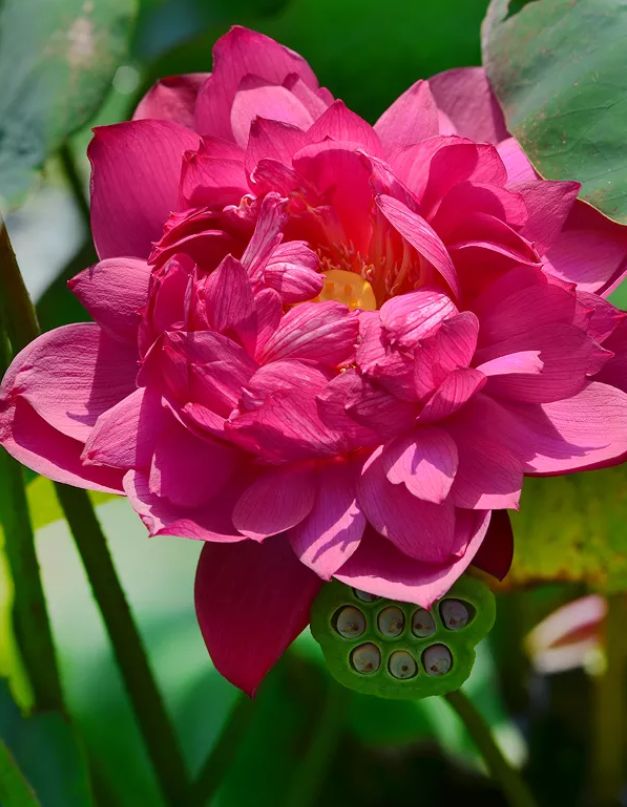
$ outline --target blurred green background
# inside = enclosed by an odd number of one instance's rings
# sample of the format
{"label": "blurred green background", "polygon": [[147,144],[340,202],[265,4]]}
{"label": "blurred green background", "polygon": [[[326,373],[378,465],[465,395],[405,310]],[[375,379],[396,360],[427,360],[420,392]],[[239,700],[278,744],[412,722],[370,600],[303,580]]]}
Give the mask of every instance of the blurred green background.
{"label": "blurred green background", "polygon": [[[5,0],[0,5],[0,73],[5,99],[0,101],[0,189],[7,226],[44,330],[88,317],[66,289],[65,280],[95,259],[80,194],[87,192],[88,170],[85,154],[91,127],[128,118],[145,89],[159,76],[210,69],[212,42],[236,22],[268,33],[303,54],[333,93],[372,122],[413,81],[453,66],[480,64],[480,26],[487,0],[140,0],[112,0],[97,4],[99,63],[79,72],[83,85],[79,94],[63,70],[53,75],[58,94],[42,94],[40,72],[54,69],[42,57],[52,29],[64,30],[90,3]],[[505,753],[525,771],[543,806],[585,804],[594,740],[596,682],[581,668],[553,676],[540,676],[522,650],[523,638],[536,623],[559,605],[593,587],[612,594],[627,587],[624,472],[614,470],[529,486],[517,522],[517,559],[511,587],[501,593],[496,631],[482,645],[468,691],[491,724]],[[263,684],[250,726],[213,802],[221,807],[288,804],[303,807],[303,782],[311,805],[382,807],[395,804],[503,805],[503,796],[486,777],[472,743],[447,704],[436,699],[410,704],[380,701],[344,692],[329,704],[329,681],[316,645],[306,632]],[[29,495],[37,533],[37,547],[69,706],[80,734],[79,751],[64,752],[63,725],[45,725],[39,715],[24,723],[12,702],[27,710],[31,699],[12,636],[10,610],[12,586],[6,565],[0,555],[0,672],[9,682],[0,686],[0,733],[33,783],[47,792],[44,807],[72,807],[87,804],[130,807],[162,805],[96,606],[49,481],[29,476]],[[191,769],[199,770],[239,694],[212,669],[196,623],[191,596],[198,544],[171,538],[145,539],[145,531],[124,500],[96,498],[97,508]],[[84,771],[89,769],[93,785],[91,796]]]}

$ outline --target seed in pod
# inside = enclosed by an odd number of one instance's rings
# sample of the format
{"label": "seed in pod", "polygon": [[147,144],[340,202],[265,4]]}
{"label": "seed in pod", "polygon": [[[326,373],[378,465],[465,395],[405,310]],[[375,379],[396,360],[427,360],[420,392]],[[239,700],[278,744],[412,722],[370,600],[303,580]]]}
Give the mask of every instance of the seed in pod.
{"label": "seed in pod", "polygon": [[440,612],[442,620],[446,628],[450,630],[459,630],[465,627],[469,622],[471,618],[471,611],[469,606],[459,600],[451,599],[446,599],[440,605]]}
{"label": "seed in pod", "polygon": [[351,663],[355,670],[360,673],[365,674],[376,672],[379,668],[381,663],[381,654],[378,648],[373,643],[365,643],[355,648],[351,654]]}
{"label": "seed in pod", "polygon": [[401,679],[406,679],[413,678],[417,672],[417,664],[413,657],[406,651],[394,651],[389,658],[388,666],[389,672],[394,678]]}
{"label": "seed in pod", "polygon": [[363,634],[366,628],[366,619],[362,612],[357,608],[350,606],[345,606],[338,611],[335,618],[335,626],[338,633],[345,638],[356,638]]}
{"label": "seed in pod", "polygon": [[377,619],[377,625],[380,631],[385,637],[392,638],[399,636],[403,631],[405,622],[404,615],[401,609],[395,606],[388,606],[379,612]]}
{"label": "seed in pod", "polygon": [[422,655],[422,659],[423,665],[428,675],[435,676],[439,676],[444,675],[450,671],[453,662],[451,654],[448,648],[442,644],[434,644],[427,648]]}
{"label": "seed in pod", "polygon": [[436,627],[434,619],[431,613],[424,609],[418,609],[414,614],[412,618],[412,631],[415,636],[422,638],[430,636],[434,634],[436,630]]}

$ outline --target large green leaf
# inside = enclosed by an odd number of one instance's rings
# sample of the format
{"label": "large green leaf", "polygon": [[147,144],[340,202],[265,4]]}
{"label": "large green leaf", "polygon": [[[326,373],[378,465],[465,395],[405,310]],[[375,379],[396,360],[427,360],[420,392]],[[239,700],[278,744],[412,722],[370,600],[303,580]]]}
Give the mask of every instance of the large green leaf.
{"label": "large green leaf", "polygon": [[25,778],[4,741],[0,737],[0,803],[6,807],[40,807],[40,803],[31,787]]}
{"label": "large green leaf", "polygon": [[627,71],[625,63],[625,43],[627,39],[627,0],[537,0],[523,4],[506,0],[492,0],[483,26],[483,60],[496,93],[504,109],[508,127],[521,142],[539,172],[549,179],[576,179],[582,182],[582,197],[609,216],[622,223],[627,223],[627,162],[625,158],[625,122],[627,118]]}
{"label": "large green leaf", "polygon": [[136,0],[5,0],[0,8],[0,170],[0,200],[7,204],[15,202],[28,188],[34,172],[51,152],[57,149],[68,135],[85,124],[98,108],[109,88],[114,71],[126,53],[131,26],[136,13]]}
{"label": "large green leaf", "polygon": [[564,477],[526,479],[520,511],[512,514],[515,539],[514,563],[506,582],[516,585],[542,581],[566,581],[581,582],[607,592],[627,590],[627,464],[622,467],[588,472]]}
{"label": "large green leaf", "polygon": [[72,726],[60,714],[51,712],[37,714],[28,718],[24,718],[11,698],[6,681],[0,680],[0,736],[13,761],[28,779],[39,801],[23,802],[23,806],[41,803],[42,807],[89,807],[93,804],[84,749]]}

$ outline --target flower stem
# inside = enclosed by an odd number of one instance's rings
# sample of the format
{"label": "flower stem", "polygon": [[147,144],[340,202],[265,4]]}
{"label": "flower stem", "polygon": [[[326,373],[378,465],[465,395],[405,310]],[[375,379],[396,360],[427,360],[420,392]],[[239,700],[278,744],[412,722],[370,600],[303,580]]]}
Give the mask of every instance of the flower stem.
{"label": "flower stem", "polygon": [[196,807],[210,804],[217,791],[223,775],[229,767],[248,728],[254,712],[255,702],[244,695],[240,695],[232,710],[218,739],[202,767],[192,788],[192,796],[189,802]]}
{"label": "flower stem", "polygon": [[120,670],[161,789],[168,804],[178,807],[192,803],[188,798],[188,777],[174,729],[168,717],[163,700],[150,667],[143,643],[116,572],[104,535],[86,491],[56,483],[56,492],[74,538],[113,647]]}
{"label": "flower stem", "polygon": [[455,710],[473,739],[484,760],[489,771],[494,780],[499,783],[508,802],[511,807],[534,807],[535,802],[526,784],[520,775],[507,761],[493,739],[490,729],[481,715],[469,698],[460,690],[444,696],[451,706]]}
{"label": "flower stem", "polygon": [[18,352],[40,333],[35,311],[22,278],[4,221],[0,216],[0,289],[2,293],[0,304],[4,301],[4,315],[5,325],[12,348],[14,354]]}
{"label": "flower stem", "polygon": [[627,638],[626,634],[627,612],[627,594],[621,592],[607,596],[608,607],[605,625],[605,641],[606,663],[605,669],[597,678],[595,684],[596,701],[594,712],[594,729],[592,734],[594,741],[592,758],[593,792],[594,803],[600,807],[617,804],[627,776],[625,770],[627,743],[627,687],[626,683],[627,665]]}
{"label": "flower stem", "polygon": [[68,142],[66,141],[59,150],[59,157],[75,203],[84,225],[89,232],[90,227],[90,214],[89,205],[85,193],[85,187],[75,160]]}

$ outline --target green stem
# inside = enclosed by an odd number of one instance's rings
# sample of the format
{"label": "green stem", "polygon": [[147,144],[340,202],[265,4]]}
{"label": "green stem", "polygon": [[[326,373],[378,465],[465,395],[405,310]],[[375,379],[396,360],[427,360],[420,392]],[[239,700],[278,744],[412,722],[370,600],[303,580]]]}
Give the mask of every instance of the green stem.
{"label": "green stem", "polygon": [[74,200],[84,225],[89,232],[90,227],[90,211],[88,202],[86,197],[84,184],[70,147],[67,141],[61,147],[59,151],[60,160]]}
{"label": "green stem", "polygon": [[117,575],[107,544],[105,536],[97,519],[92,505],[85,491],[56,483],[57,495],[74,538],[105,625],[149,755],[162,791],[168,803],[179,807],[188,804],[188,777],[173,726],[170,722],[144,648],[143,643]]}
{"label": "green stem", "polygon": [[460,690],[444,696],[464,724],[480,752],[493,779],[499,783],[508,802],[511,807],[534,807],[535,802],[524,780],[505,758],[493,738],[489,727],[470,699]]}
{"label": "green stem", "polygon": [[[63,710],[63,695],[36,552],[34,536],[26,496],[21,465],[0,448],[0,478],[5,481],[0,487],[0,521],[4,527],[6,555],[14,585],[13,612],[16,638],[32,688],[35,708],[39,710],[54,709]],[[17,265],[4,224],[0,219],[0,280],[7,278],[20,282],[22,277],[14,272]],[[10,359],[6,311],[0,307],[0,377],[4,374]],[[24,336],[17,323],[12,332],[13,340],[19,342]],[[28,307],[18,305],[14,309],[19,317],[24,310],[28,313]]]}
{"label": "green stem", "polygon": [[311,739],[299,765],[294,774],[293,780],[285,801],[285,807],[310,807],[319,803],[318,797],[319,789],[324,780],[327,769],[336,752],[340,739],[346,703],[349,693],[329,678],[324,702],[321,706],[317,720],[311,730]]}
{"label": "green stem", "polygon": [[4,316],[7,330],[13,353],[17,353],[39,334],[39,329],[35,311],[22,278],[4,221],[0,216],[0,289],[2,293],[1,304],[4,299]]}
{"label": "green stem", "polygon": [[605,641],[606,663],[605,668],[595,681],[596,700],[594,712],[594,729],[592,734],[594,741],[592,757],[593,792],[594,803],[600,807],[618,804],[620,795],[626,779],[627,728],[626,724],[627,712],[627,594],[617,593],[607,597],[608,609],[605,624]]}
{"label": "green stem", "polygon": [[33,789],[26,779],[5,743],[0,738],[0,803],[6,807],[42,807]]}
{"label": "green stem", "polygon": [[210,804],[217,791],[224,773],[230,766],[236,754],[240,744],[249,726],[254,712],[255,702],[244,695],[240,695],[234,706],[218,739],[202,767],[192,788],[192,797],[189,802],[195,807]]}

